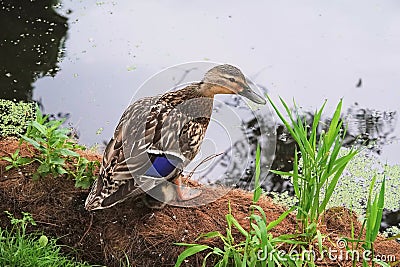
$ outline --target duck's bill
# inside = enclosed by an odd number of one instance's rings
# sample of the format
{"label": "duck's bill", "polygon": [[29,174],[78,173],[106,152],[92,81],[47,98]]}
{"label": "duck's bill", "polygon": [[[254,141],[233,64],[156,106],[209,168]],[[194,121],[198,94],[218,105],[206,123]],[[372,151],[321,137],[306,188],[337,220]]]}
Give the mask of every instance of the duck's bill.
{"label": "duck's bill", "polygon": [[247,87],[242,91],[238,93],[240,95],[244,97],[245,97],[253,102],[257,103],[258,104],[266,104],[266,100],[262,97],[256,93],[249,87]]}

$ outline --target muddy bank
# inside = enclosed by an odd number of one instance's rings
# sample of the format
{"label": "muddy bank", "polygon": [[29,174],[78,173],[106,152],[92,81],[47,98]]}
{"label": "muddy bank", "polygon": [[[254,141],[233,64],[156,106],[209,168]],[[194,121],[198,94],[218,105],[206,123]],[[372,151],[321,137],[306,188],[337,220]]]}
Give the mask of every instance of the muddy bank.
{"label": "muddy bank", "polygon": [[[223,197],[207,205],[192,208],[168,207],[161,210],[150,210],[139,201],[127,201],[109,209],[93,212],[89,212],[84,209],[84,202],[89,190],[75,189],[73,180],[67,177],[47,177],[33,182],[32,174],[37,166],[33,164],[18,170],[5,171],[6,161],[0,161],[0,227],[9,227],[9,220],[2,211],[7,210],[16,215],[23,211],[31,213],[38,225],[30,230],[39,230],[50,236],[57,237],[59,244],[66,245],[64,251],[90,263],[111,266],[119,266],[128,259],[132,266],[173,266],[177,257],[184,248],[173,244],[177,242],[192,243],[202,233],[213,231],[225,232],[226,225],[225,216],[228,212],[228,201],[230,201],[233,215],[244,226],[248,225],[247,217],[252,197],[251,193],[240,190],[231,190]],[[324,241],[325,246],[335,248],[336,237],[349,236],[351,232],[350,223],[354,222],[359,231],[360,225],[356,220],[356,216],[339,207],[327,213],[320,230],[334,242]],[[400,260],[400,244],[380,238],[375,247],[377,254],[394,255]],[[258,204],[263,207],[269,221],[276,220],[285,209],[274,204],[269,197],[263,197]],[[270,232],[274,235],[292,233],[296,231],[295,215],[289,215],[284,221]],[[14,152],[18,145],[18,141],[7,139],[0,141],[0,157]],[[202,254],[189,258],[188,266],[201,266]],[[224,188],[204,189],[203,197],[212,197]],[[337,262],[319,262],[320,266],[331,264],[335,266],[347,266],[349,262]],[[99,155],[85,152],[85,156],[91,159],[100,159]],[[201,241],[222,247],[222,243],[218,240]],[[31,153],[23,146],[21,152],[22,156]],[[236,232],[236,239],[243,238]]]}

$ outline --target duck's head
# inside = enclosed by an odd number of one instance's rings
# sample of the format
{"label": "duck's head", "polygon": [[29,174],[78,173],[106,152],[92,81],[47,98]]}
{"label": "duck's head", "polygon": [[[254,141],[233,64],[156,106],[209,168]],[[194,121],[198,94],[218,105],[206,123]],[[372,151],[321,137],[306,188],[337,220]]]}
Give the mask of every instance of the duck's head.
{"label": "duck's head", "polygon": [[212,97],[217,94],[237,94],[243,96],[256,103],[260,104],[264,104],[266,103],[265,99],[254,92],[247,83],[246,79],[241,71],[237,68],[231,65],[227,64],[223,64],[212,68],[206,73],[202,81],[202,85],[200,91],[204,96],[208,97]]}

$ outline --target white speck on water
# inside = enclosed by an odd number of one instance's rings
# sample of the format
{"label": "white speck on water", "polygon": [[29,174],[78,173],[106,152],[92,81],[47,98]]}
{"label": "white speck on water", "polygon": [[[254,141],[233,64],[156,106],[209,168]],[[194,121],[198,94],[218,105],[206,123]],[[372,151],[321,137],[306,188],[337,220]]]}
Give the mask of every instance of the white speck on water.
{"label": "white speck on water", "polygon": [[12,76],[11,73],[9,73],[9,72],[5,74],[5,76],[10,77]]}

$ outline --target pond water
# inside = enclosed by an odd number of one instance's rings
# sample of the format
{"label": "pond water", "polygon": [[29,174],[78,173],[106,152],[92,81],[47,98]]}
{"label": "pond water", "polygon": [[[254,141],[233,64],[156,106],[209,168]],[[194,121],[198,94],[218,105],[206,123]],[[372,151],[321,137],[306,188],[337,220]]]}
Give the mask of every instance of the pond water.
{"label": "pond water", "polygon": [[[317,1],[288,2],[268,1],[239,2],[225,1],[202,1],[197,3],[174,0],[167,3],[159,1],[47,1],[0,0],[1,23],[0,48],[0,98],[38,101],[45,113],[68,118],[67,122],[76,129],[80,142],[89,145],[107,143],[123,111],[137,93],[138,88],[152,75],[167,67],[181,63],[197,61],[230,63],[240,67],[245,74],[276,101],[280,95],[289,102],[293,97],[306,113],[314,111],[328,98],[326,113],[331,114],[340,98],[344,99],[344,114],[348,117],[349,128],[348,143],[352,144],[357,136],[374,145],[371,151],[379,156],[380,160],[393,165],[400,164],[398,155],[400,127],[397,121],[400,110],[400,27],[400,4],[396,1],[343,1],[332,3]],[[293,147],[283,132],[278,132],[277,144],[279,152],[274,164],[281,169],[289,168]],[[257,128],[249,117],[242,125],[253,127],[246,135],[257,135]],[[222,102],[236,101],[232,98],[217,97]]]}

